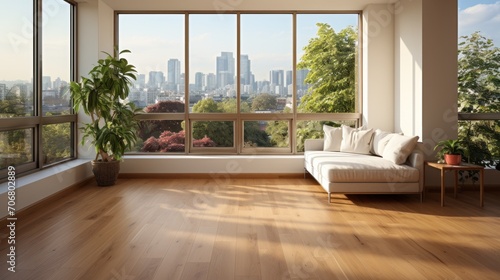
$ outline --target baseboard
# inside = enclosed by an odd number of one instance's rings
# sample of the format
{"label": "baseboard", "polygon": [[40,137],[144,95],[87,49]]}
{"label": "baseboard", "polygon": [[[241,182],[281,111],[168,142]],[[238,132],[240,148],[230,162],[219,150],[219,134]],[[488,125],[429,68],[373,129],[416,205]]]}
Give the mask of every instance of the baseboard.
{"label": "baseboard", "polygon": [[240,179],[252,179],[256,178],[261,179],[300,179],[304,178],[304,173],[120,173],[118,178],[129,179],[142,179],[146,178],[157,179],[219,179],[223,178]]}
{"label": "baseboard", "polygon": [[[22,220],[26,217],[30,216],[33,213],[38,211],[47,205],[49,205],[58,200],[62,198],[84,186],[95,178],[91,177],[72,185],[43,199],[42,199],[31,205],[15,212],[15,217],[18,220]],[[5,228],[8,223],[8,216],[4,216],[6,217],[0,218],[0,228]]]}

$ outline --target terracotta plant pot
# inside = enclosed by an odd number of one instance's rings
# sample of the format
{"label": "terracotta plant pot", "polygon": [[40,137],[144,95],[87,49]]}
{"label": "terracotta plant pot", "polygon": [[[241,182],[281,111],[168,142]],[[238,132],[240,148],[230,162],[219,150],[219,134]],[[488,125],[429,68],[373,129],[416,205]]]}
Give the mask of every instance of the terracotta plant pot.
{"label": "terracotta plant pot", "polygon": [[449,154],[444,154],[444,159],[446,163],[446,164],[451,165],[460,165],[462,160],[461,155]]}

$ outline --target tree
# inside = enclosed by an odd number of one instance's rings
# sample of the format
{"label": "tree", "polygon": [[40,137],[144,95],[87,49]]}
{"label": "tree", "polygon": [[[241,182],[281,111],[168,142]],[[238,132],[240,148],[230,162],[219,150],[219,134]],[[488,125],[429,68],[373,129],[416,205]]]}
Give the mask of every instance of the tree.
{"label": "tree", "polygon": [[207,98],[199,101],[194,105],[192,111],[196,113],[214,113],[223,112],[212,98]]}
{"label": "tree", "polygon": [[262,93],[253,98],[252,105],[251,107],[253,111],[275,111],[277,106],[277,102],[276,97],[268,93]]}
{"label": "tree", "polygon": [[[461,37],[462,41],[459,43],[458,58],[458,103],[459,111],[465,113],[496,113],[500,112],[500,49],[494,46],[493,41],[482,36],[478,31],[468,36]],[[500,155],[500,120],[495,121],[469,121],[459,122],[459,138],[466,144],[469,154],[467,160],[473,163],[487,165],[499,165]]]}
{"label": "tree", "polygon": [[72,145],[71,144],[71,126],[67,123],[61,123],[59,124],[52,124],[43,126],[42,135],[42,148],[44,156],[44,164],[56,162],[71,156]]}
{"label": "tree", "polygon": [[461,112],[470,113],[486,113],[491,112],[496,113],[500,112],[500,49],[494,45],[492,40],[481,36],[478,31],[469,36],[461,36],[463,40],[459,43],[458,76],[459,108]]}
{"label": "tree", "polygon": [[[219,103],[219,110],[226,113],[236,113],[237,111],[237,99],[235,98],[228,98],[223,101],[224,102]],[[243,112],[250,112],[250,108],[247,102],[241,102],[240,105],[240,111]]]}
{"label": "tree", "polygon": [[[194,139],[200,139],[209,138],[213,141],[216,146],[221,147],[232,147],[234,144],[234,133],[233,122],[229,121],[194,121],[192,127],[193,129],[192,134]],[[193,113],[220,113],[224,112],[215,101],[211,98],[207,98],[199,101],[193,106]]]}
{"label": "tree", "polygon": [[[139,137],[144,141],[145,141],[152,136],[158,138],[165,131],[179,132],[179,131],[183,130],[182,123],[184,121],[178,120],[149,120],[139,122]],[[148,106],[143,110],[147,113],[177,113],[184,112],[184,103],[176,101],[162,101]]]}
{"label": "tree", "polygon": [[[277,147],[289,147],[289,124],[288,120],[277,120],[269,122],[265,132],[269,135],[271,144]],[[293,111],[289,107],[285,107],[282,113],[290,113]]]}
{"label": "tree", "polygon": [[20,94],[16,93],[16,87],[12,87],[6,95],[4,100],[0,100],[0,117],[12,117],[25,116],[26,112],[27,100]]}
{"label": "tree", "polygon": [[303,96],[298,109],[302,112],[311,113],[338,113],[353,112],[355,107],[355,88],[357,31],[352,27],[348,27],[337,33],[327,23],[317,23],[318,28],[317,37],[311,39],[308,44],[304,49],[305,52],[298,65],[298,69],[310,69],[305,82],[311,85],[310,93]]}

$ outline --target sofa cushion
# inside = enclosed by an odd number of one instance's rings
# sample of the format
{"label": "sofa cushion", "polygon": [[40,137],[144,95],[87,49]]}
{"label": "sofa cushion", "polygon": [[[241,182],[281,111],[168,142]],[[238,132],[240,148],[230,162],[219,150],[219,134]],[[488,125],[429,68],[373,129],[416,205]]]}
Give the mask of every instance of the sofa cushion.
{"label": "sofa cushion", "polygon": [[373,129],[364,130],[361,128],[356,129],[342,124],[342,139],[340,149],[341,152],[346,152],[364,154],[370,154],[372,136],[373,134]]}
{"label": "sofa cushion", "polygon": [[382,157],[397,164],[401,164],[405,163],[408,157],[416,146],[419,136],[413,136],[413,137],[396,134],[390,139],[385,148],[383,152]]}
{"label": "sofa cushion", "polygon": [[385,148],[390,140],[395,134],[390,132],[385,131],[378,129],[377,128],[374,132],[373,137],[371,149],[371,153],[375,155],[382,156]]}
{"label": "sofa cushion", "polygon": [[336,152],[340,151],[340,147],[342,139],[342,129],[339,127],[334,127],[326,125],[323,125],[324,137],[324,143],[323,150],[325,151],[329,151]]}
{"label": "sofa cushion", "polygon": [[371,182],[376,183],[388,183],[419,182],[419,170],[413,167],[406,165],[399,165],[377,156],[338,152],[310,151],[305,153],[305,160],[306,168],[311,171],[312,175],[317,179],[323,181],[332,182],[367,183]]}

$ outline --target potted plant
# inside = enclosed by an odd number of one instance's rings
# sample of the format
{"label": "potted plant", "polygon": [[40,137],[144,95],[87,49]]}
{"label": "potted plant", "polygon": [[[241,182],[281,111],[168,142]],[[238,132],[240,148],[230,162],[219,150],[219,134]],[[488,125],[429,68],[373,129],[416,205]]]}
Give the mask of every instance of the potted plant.
{"label": "potted plant", "polygon": [[137,110],[132,102],[125,102],[129,93],[129,87],[136,78],[135,66],[128,63],[125,58],[119,58],[119,54],[131,52],[126,50],[119,53],[115,50],[115,57],[107,53],[106,59],[99,59],[96,66],[89,72],[88,77],[82,77],[80,82],[70,82],[70,90],[74,109],[77,113],[81,108],[90,117],[90,121],[81,128],[83,132],[82,144],[91,138],[91,144],[95,147],[96,157],[92,164],[93,173],[99,186],[107,186],[115,184],[119,172],[120,162],[126,150],[132,148],[136,141],[137,121],[135,117]]}
{"label": "potted plant", "polygon": [[435,146],[434,150],[440,148],[437,154],[438,159],[443,160],[446,164],[453,165],[459,165],[462,160],[462,155],[465,154],[465,150],[462,145],[462,143],[458,140],[449,139],[447,140],[442,140]]}

